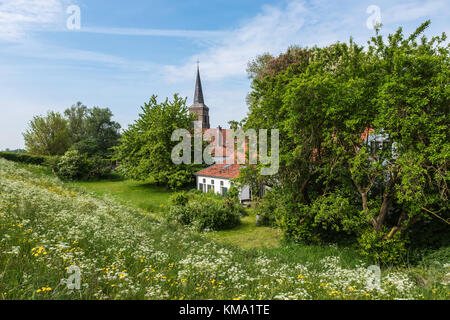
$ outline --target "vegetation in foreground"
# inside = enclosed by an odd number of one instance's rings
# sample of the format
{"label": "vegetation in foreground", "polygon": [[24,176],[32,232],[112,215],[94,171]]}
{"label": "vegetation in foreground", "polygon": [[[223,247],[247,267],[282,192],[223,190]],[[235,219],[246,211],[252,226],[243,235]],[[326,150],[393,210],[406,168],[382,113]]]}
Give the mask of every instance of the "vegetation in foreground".
{"label": "vegetation in foreground", "polygon": [[[380,288],[372,280],[373,274],[362,261],[354,261],[352,266],[339,257],[335,248],[327,247],[331,255],[312,261],[306,259],[307,255],[285,252],[286,248],[274,252],[268,251],[242,250],[232,246],[218,244],[187,230],[170,227],[150,217],[146,212],[121,205],[115,201],[66,188],[59,180],[23,169],[17,164],[0,159],[0,294],[3,299],[424,299],[446,299],[450,297],[446,278],[450,265],[440,266],[426,282],[420,283],[409,270],[399,269],[382,270]],[[81,269],[81,290],[69,290],[65,283],[72,265]]]}
{"label": "vegetation in foreground", "polygon": [[[107,197],[112,197],[117,201],[128,206],[135,207],[145,210],[157,218],[161,218],[169,203],[169,199],[173,192],[164,187],[156,185],[152,183],[142,182],[125,179],[117,175],[118,176],[112,176],[108,179],[93,181],[78,181],[67,184],[71,187],[80,188],[94,193],[99,196],[109,195]],[[230,243],[247,249],[264,247],[271,248],[276,248],[280,246],[281,234],[278,229],[264,226],[256,226],[256,217],[252,210],[248,210],[248,215],[241,217],[241,223],[232,229],[209,232],[205,234],[209,237],[220,242]]]}

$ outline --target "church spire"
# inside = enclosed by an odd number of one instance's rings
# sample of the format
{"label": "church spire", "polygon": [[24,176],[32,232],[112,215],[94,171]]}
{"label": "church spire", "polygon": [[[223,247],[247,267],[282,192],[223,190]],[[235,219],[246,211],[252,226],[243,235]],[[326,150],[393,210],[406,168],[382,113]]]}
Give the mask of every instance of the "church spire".
{"label": "church spire", "polygon": [[197,61],[197,75],[195,88],[194,97],[194,104],[204,104],[204,100],[203,95],[201,82],[199,70],[199,61]]}
{"label": "church spire", "polygon": [[201,82],[199,68],[199,61],[197,61],[197,75],[194,96],[194,103],[189,109],[189,114],[195,114],[197,119],[194,122],[194,128],[201,128],[206,129],[210,128],[209,117],[209,108],[204,104],[204,100]]}

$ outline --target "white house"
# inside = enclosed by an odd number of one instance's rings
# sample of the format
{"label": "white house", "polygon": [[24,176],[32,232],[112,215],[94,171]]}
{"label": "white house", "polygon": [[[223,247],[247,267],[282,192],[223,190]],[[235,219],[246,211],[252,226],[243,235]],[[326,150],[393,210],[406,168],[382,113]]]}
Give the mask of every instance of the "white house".
{"label": "white house", "polygon": [[[239,174],[239,170],[243,166],[238,164],[234,164],[218,163],[210,166],[196,173],[196,185],[198,190],[202,190],[204,192],[212,191],[221,195],[225,195],[232,185],[231,179],[237,178]],[[251,201],[251,194],[249,186],[245,186],[240,190],[239,197],[240,201],[242,202]]]}

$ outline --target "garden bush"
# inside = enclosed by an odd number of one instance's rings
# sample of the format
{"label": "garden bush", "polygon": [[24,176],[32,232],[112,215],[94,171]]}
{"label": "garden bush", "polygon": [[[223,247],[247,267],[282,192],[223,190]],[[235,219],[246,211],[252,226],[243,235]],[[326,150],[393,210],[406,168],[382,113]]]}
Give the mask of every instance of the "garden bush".
{"label": "garden bush", "polygon": [[358,239],[359,249],[360,253],[376,263],[393,264],[400,264],[405,262],[407,251],[407,239],[399,233],[390,239],[384,239],[384,236],[382,232],[376,232],[368,228]]}
{"label": "garden bush", "polygon": [[238,202],[231,198],[222,198],[221,196],[210,194],[189,193],[181,192],[173,195],[170,200],[170,205],[166,217],[167,221],[174,222],[184,225],[188,225],[199,231],[220,230],[229,229],[234,227],[240,223],[240,217],[244,210]]}
{"label": "garden bush", "polygon": [[269,190],[264,196],[255,208],[255,213],[261,217],[259,221],[260,225],[269,226],[276,226],[276,216],[277,209],[279,205],[279,198],[275,190]]}
{"label": "garden bush", "polygon": [[89,166],[86,157],[75,150],[70,150],[72,151],[68,151],[61,157],[56,166],[56,175],[62,180],[70,181],[82,179],[86,178],[88,172]]}
{"label": "garden bush", "polygon": [[97,156],[93,156],[87,160],[88,170],[87,177],[85,178],[90,179],[97,179],[105,177],[109,174],[111,173],[111,162],[110,160],[102,159],[101,157]]}

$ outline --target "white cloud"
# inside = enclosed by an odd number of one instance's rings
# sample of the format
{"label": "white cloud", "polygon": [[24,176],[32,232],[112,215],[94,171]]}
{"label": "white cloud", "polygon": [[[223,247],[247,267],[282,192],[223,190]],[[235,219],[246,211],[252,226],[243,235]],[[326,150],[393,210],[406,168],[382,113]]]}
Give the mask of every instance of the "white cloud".
{"label": "white cloud", "polygon": [[201,30],[187,30],[165,29],[147,29],[125,28],[112,28],[90,27],[83,27],[78,31],[82,32],[115,35],[140,36],[150,36],[173,37],[196,38],[209,38],[222,37],[228,33],[225,31]]}
{"label": "white cloud", "polygon": [[449,6],[448,0],[428,0],[426,1],[411,1],[382,9],[382,20],[386,23],[392,24],[393,23],[407,22],[423,18],[428,18],[430,15],[441,12],[448,12]]}
{"label": "white cloud", "polygon": [[0,41],[18,41],[27,36],[27,34],[35,30],[51,27],[63,23],[65,16],[65,9],[69,4],[69,0],[0,0]]}
{"label": "white cloud", "polygon": [[220,43],[212,46],[204,52],[189,58],[186,64],[180,67],[176,66],[166,66],[167,79],[170,81],[182,81],[192,76],[196,60],[200,59],[202,72],[210,79],[220,79],[235,76],[240,76],[245,75],[246,65],[248,61],[257,55],[268,51],[274,53],[285,50],[288,45],[295,42],[299,39],[299,31],[305,23],[305,16],[306,10],[301,2],[291,2],[283,9],[271,6],[267,6],[263,7],[262,12],[253,18],[245,22],[238,28],[228,33],[221,39]]}

